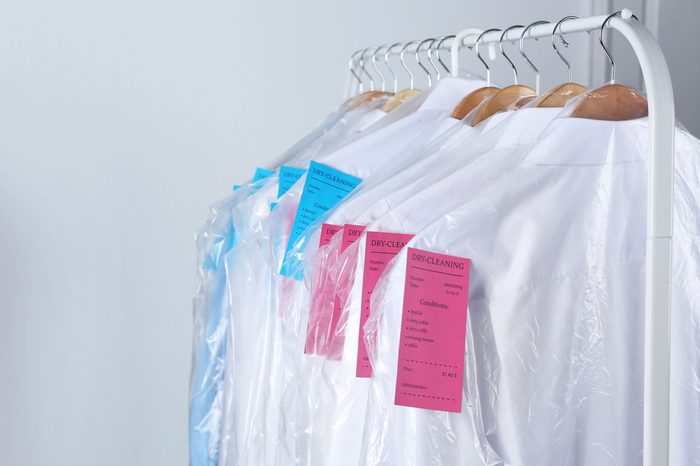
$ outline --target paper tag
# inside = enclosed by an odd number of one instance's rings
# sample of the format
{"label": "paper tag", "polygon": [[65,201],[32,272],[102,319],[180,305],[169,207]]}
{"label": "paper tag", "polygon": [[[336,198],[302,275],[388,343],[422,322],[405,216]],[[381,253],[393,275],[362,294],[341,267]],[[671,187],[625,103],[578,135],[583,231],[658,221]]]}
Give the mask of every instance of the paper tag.
{"label": "paper tag", "polygon": [[[289,253],[308,226],[336,205],[359,185],[361,179],[316,162],[312,161],[306,178],[303,190],[288,242],[282,267],[280,271],[282,275],[289,276],[298,270],[295,258],[288,257]],[[301,275],[295,274],[295,278],[302,279]]]}
{"label": "paper tag", "polygon": [[328,245],[335,234],[340,231],[343,230],[343,226],[324,223],[322,226],[319,244],[322,247]]}
{"label": "paper tag", "polygon": [[411,239],[414,235],[369,231],[366,236],[366,243],[362,290],[362,309],[360,317],[360,324],[358,342],[358,351],[356,371],[356,377],[371,377],[372,373],[371,366],[367,353],[364,336],[364,326],[371,313],[371,297],[376,284],[387,265]]}
{"label": "paper tag", "polygon": [[[312,293],[309,311],[309,319],[307,327],[307,333],[306,342],[304,350],[304,354],[325,354],[326,334],[329,325],[328,316],[324,318],[322,310],[324,301],[330,298],[326,296],[328,290],[325,284],[328,274],[328,258],[324,256],[324,261],[316,264],[313,272],[312,285],[311,284]],[[343,230],[342,226],[324,223],[321,229],[321,233],[319,243],[319,247],[327,246],[336,233]]]}
{"label": "paper tag", "polygon": [[255,171],[252,181],[251,185],[247,194],[249,197],[256,193],[263,185],[260,181],[273,176],[275,172],[262,168],[258,167]]}
{"label": "paper tag", "polygon": [[[338,323],[342,313],[342,306],[340,298],[337,294],[334,298],[334,304],[331,318],[330,337],[330,341],[327,353],[327,356],[332,359],[340,359],[342,356],[342,351],[344,343],[344,332],[338,330]],[[361,237],[366,227],[358,225],[346,224],[343,228],[343,233],[341,249],[341,253]],[[346,283],[337,282],[336,287],[347,287],[352,286],[352,283]],[[344,277],[335,277],[340,281]]]}
{"label": "paper tag", "polygon": [[407,406],[452,412],[461,412],[469,276],[470,263],[469,259],[434,253],[409,247],[408,253],[399,350],[395,405]]}
{"label": "paper tag", "polygon": [[233,187],[233,191],[238,191],[236,190],[240,189],[240,185],[234,184]]}
{"label": "paper tag", "polygon": [[254,174],[253,179],[253,183],[257,182],[265,178],[267,178],[275,174],[274,173],[274,172],[263,168],[257,167]]}
{"label": "paper tag", "polygon": [[286,166],[280,166],[278,192],[278,198],[282,197],[303,175],[306,171],[305,169],[301,168]]}

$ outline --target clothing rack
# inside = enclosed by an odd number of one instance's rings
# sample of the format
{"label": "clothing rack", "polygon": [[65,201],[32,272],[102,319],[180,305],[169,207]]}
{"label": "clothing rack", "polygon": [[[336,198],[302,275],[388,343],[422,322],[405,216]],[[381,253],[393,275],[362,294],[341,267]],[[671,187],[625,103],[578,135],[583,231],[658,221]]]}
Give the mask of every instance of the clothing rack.
{"label": "clothing rack", "polygon": [[[645,292],[644,413],[643,466],[669,466],[669,414],[670,358],[671,263],[673,228],[673,194],[675,113],[672,84],[668,66],[660,47],[649,30],[634,18],[631,10],[625,9],[614,16],[604,15],[563,21],[557,29],[557,34],[566,34],[598,31],[604,26],[617,31],[629,42],[640,64],[648,98],[650,147],[651,161],[648,174],[647,207],[647,242]],[[470,28],[458,33],[450,44],[452,68],[451,73],[456,77],[458,73],[459,50],[464,47],[473,47],[482,30]],[[502,40],[509,41],[520,40],[524,27],[510,29],[502,39],[500,30],[483,34],[479,44],[492,46]],[[533,39],[552,36],[556,23],[547,23],[530,27],[525,39]],[[439,49],[448,49],[445,40]],[[353,95],[353,85],[345,88]],[[390,55],[399,55],[394,51],[390,51]]]}

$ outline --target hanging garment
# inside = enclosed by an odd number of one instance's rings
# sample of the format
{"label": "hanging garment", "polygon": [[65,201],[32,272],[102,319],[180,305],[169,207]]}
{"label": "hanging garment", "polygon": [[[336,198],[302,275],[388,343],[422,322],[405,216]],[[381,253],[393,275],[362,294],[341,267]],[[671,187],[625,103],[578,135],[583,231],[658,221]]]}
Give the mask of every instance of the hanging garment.
{"label": "hanging garment", "polygon": [[[229,287],[237,290],[231,304],[232,321],[234,326],[233,343],[233,367],[243,365],[248,376],[242,378],[247,387],[232,390],[231,418],[236,425],[239,464],[271,464],[277,461],[278,439],[272,434],[264,436],[264,432],[279,432],[279,398],[286,383],[277,377],[286,377],[281,371],[271,370],[272,364],[277,364],[282,350],[280,339],[275,338],[281,324],[276,317],[277,301],[271,298],[282,288],[276,281],[295,280],[295,277],[275,278],[282,265],[288,237],[295,236],[295,230],[289,227],[294,220],[301,196],[300,212],[310,209],[312,215],[322,215],[341,198],[349,192],[348,185],[356,185],[364,178],[363,185],[372,185],[411,161],[400,157],[402,149],[410,145],[412,139],[424,140],[431,136],[447,116],[447,109],[427,107],[381,129],[374,131],[312,164],[310,172],[345,188],[334,191],[328,199],[311,197],[310,204],[302,194],[309,194],[305,176],[280,199],[268,222],[268,228],[249,236],[244,246],[232,250],[226,260],[236,265],[229,269]],[[252,347],[254,352],[263,356],[251,368],[250,361],[236,359],[236,355],[249,353]],[[467,83],[459,88],[452,86],[453,101],[457,99],[476,84]],[[307,220],[300,217],[295,227],[297,232],[303,232]],[[288,275],[296,272],[291,268],[281,271]],[[241,336],[237,334],[241,321]],[[266,391],[258,391],[262,385]]]}
{"label": "hanging garment", "polygon": [[[364,349],[360,333],[361,315],[367,299],[363,292],[364,284],[366,240],[370,231],[407,234],[421,230],[450,209],[456,207],[503,172],[505,167],[517,165],[522,145],[528,143],[559,113],[560,109],[532,109],[502,116],[502,123],[495,125],[492,133],[480,135],[481,145],[471,138],[454,143],[449,157],[444,155],[440,167],[420,178],[421,191],[416,185],[414,192],[398,196],[396,192],[389,194],[383,202],[363,213],[350,223],[368,225],[363,236],[341,253],[337,235],[326,248],[335,259],[335,288],[329,294],[339,300],[341,314],[337,328],[332,330],[332,337],[341,343],[330,346],[339,347],[343,354],[323,360],[322,371],[315,373],[320,382],[307,394],[312,400],[314,415],[309,425],[313,427],[313,443],[317,452],[312,464],[323,464],[324,457],[331,464],[359,464],[359,449],[351,447],[361,442],[369,384],[368,378],[358,376],[358,343]],[[310,381],[315,380],[311,374],[300,372],[300,379]],[[397,217],[402,219],[400,224],[395,221]]]}
{"label": "hanging garment", "polygon": [[[258,168],[252,180],[239,187],[228,197],[212,207],[212,216],[196,236],[199,254],[199,284],[194,300],[194,330],[189,423],[190,429],[190,465],[218,465],[221,424],[222,394],[228,326],[226,287],[226,275],[222,257],[236,244],[236,231],[246,231],[251,221],[260,216],[264,216],[269,205],[270,193],[275,192],[278,184],[272,170]],[[318,150],[337,138],[337,134],[354,134],[358,129],[371,125],[384,113],[379,110],[382,101],[378,100],[350,111],[342,107],[333,113],[315,130],[292,147],[269,167],[284,170],[284,164],[301,165]]]}
{"label": "hanging garment", "polygon": [[[557,120],[528,152],[522,167],[497,180],[476,197],[415,236],[409,247],[472,259],[461,413],[452,413],[395,405],[408,255],[408,248],[398,254],[375,289],[365,337],[373,370],[372,387],[363,444],[363,464],[511,464],[515,465],[606,464],[639,464],[641,459],[643,328],[646,173],[648,130],[646,121],[608,122],[568,118]],[[694,211],[700,196],[697,167],[698,142],[679,132],[676,159],[676,191],[685,195],[676,201],[677,226],[687,244],[674,243],[674,274],[684,264],[697,263],[697,258],[680,257],[682,250],[696,250],[697,219],[677,214]],[[697,275],[685,277],[683,290],[673,289],[684,298],[674,300],[674,312],[700,284]]]}
{"label": "hanging garment", "polygon": [[[274,207],[277,198],[284,194],[289,187],[285,182],[285,174],[295,175],[298,180],[300,171],[308,165],[308,161],[319,154],[341,146],[386,114],[380,109],[386,99],[377,98],[347,112],[317,138],[308,141],[307,146],[298,151],[295,157],[290,159],[279,169],[279,177],[273,178],[271,183],[256,191],[255,195],[236,205],[231,214],[234,228],[242,232],[258,231],[261,223]],[[228,440],[234,432],[230,427],[230,417],[225,416],[219,430],[223,434],[218,442],[221,446],[220,464],[225,464],[228,454]],[[223,382],[218,386],[218,393],[231,389],[234,373],[230,372],[232,357],[230,342],[226,347]],[[220,300],[222,308],[218,315],[223,329],[230,325],[228,284],[223,289],[223,299]],[[223,393],[223,412],[231,408],[226,405],[227,397]],[[230,332],[218,332],[217,337],[226,339]],[[224,269],[227,277],[231,263],[224,263]]]}

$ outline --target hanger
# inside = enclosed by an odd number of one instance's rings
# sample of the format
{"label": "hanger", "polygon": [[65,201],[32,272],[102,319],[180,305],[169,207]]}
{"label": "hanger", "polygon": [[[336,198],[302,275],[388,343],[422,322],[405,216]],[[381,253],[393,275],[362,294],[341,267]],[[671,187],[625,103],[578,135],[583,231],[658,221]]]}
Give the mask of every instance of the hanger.
{"label": "hanger", "polygon": [[[418,64],[421,69],[426,73],[428,84],[428,88],[432,88],[432,77],[430,72],[422,62],[421,62],[419,53],[422,46],[426,43],[430,43],[430,44],[427,50],[428,57],[430,62],[430,48],[435,41],[436,40],[432,38],[428,38],[420,42],[417,46],[415,52],[415,57]],[[434,65],[431,60],[431,64],[434,68]]]}
{"label": "hanger", "polygon": [[[510,64],[514,75],[514,84],[506,87],[493,94],[478,110],[472,122],[473,127],[495,114],[507,109],[524,97],[536,95],[536,91],[528,86],[518,84],[517,75],[517,69],[511,59],[508,57],[503,48],[503,41],[508,32],[513,29],[523,27],[520,25],[510,27],[503,31],[499,41],[499,48],[502,54]],[[538,23],[533,23],[524,29],[521,35],[521,44],[524,40],[524,35],[528,32],[530,27]],[[529,60],[527,61],[534,67]]]}
{"label": "hanger", "polygon": [[441,36],[432,40],[432,41],[427,50],[428,59],[432,67],[436,73],[436,82],[440,82],[442,75],[441,77],[440,69],[433,59],[433,50],[437,56],[438,63],[440,60],[438,47],[444,40],[446,36]]}
{"label": "hanger", "polygon": [[624,19],[637,18],[626,11],[624,15],[621,10],[607,17],[601,26],[599,41],[611,64],[611,78],[610,83],[594,90],[585,95],[575,108],[571,116],[581,118],[614,121],[629,120],[648,116],[648,104],[646,98],[633,89],[615,83],[615,65],[613,57],[603,41],[603,35],[604,29],[609,21],[616,16],[620,16]]}
{"label": "hanger", "polygon": [[[526,55],[524,47],[525,37],[531,28],[537,25],[549,24],[549,21],[537,21],[530,24],[522,31],[519,43],[519,50],[522,56],[526,61],[535,73],[536,78],[535,93],[534,95],[528,95],[517,100],[503,109],[504,111],[509,110],[517,110],[528,104],[537,98],[540,94],[541,86],[540,87],[541,79],[541,75],[539,69],[534,64],[530,58]],[[536,37],[535,40],[539,40]]]}
{"label": "hanger", "polygon": [[379,69],[376,63],[377,59],[377,55],[381,49],[388,46],[387,44],[376,47],[374,52],[372,55],[371,60],[372,66],[377,74],[381,80],[381,92],[385,92],[389,95],[393,94],[393,92],[386,92],[386,81],[383,75]]}
{"label": "hanger", "polygon": [[[356,108],[366,103],[391,94],[387,92],[375,90],[374,80],[370,73],[366,70],[365,63],[365,54],[373,49],[376,54],[377,52],[377,48],[366,48],[355,52],[351,57],[350,62],[350,68],[353,75],[359,82],[359,89],[360,93],[356,96],[346,101],[345,105],[352,109]],[[361,78],[362,72],[369,78],[370,86],[370,91],[364,91],[364,85]],[[353,69],[354,67],[354,57],[359,54],[360,75],[356,74]],[[384,79],[378,71],[375,64],[375,69],[383,80]]]}
{"label": "hanger", "polygon": [[[533,107],[546,108],[562,108],[571,99],[587,91],[586,87],[572,81],[572,70],[569,62],[563,55],[557,47],[556,43],[557,31],[563,22],[574,19],[578,19],[578,16],[566,16],[556,23],[551,36],[552,46],[559,57],[567,68],[568,76],[567,82],[559,85],[537,98],[533,103]],[[563,46],[567,49],[570,44],[565,40],[563,34],[560,32],[559,37]]]}
{"label": "hanger", "polygon": [[[453,39],[457,36],[453,35],[449,35],[443,37],[439,39],[436,45],[436,54],[438,62],[442,67],[445,71],[448,76],[451,74],[450,70],[447,66],[443,61],[440,55],[440,49],[445,41],[451,39]],[[438,79],[440,79],[439,76]]]}
{"label": "hanger", "polygon": [[[460,102],[455,108],[451,116],[453,118],[462,120],[473,110],[485,100],[497,93],[500,89],[491,85],[490,74],[490,69],[487,63],[482,57],[479,51],[479,46],[485,34],[502,30],[494,28],[481,32],[476,41],[474,47],[477,57],[482,63],[486,69],[487,85],[470,93],[464,98]],[[456,55],[453,43],[452,63],[454,76],[457,71]],[[457,38],[461,41],[461,34]]]}
{"label": "hanger", "polygon": [[[351,55],[348,64],[349,70],[352,75],[358,82],[358,88],[361,95],[363,91],[363,83],[361,77],[356,73],[355,68],[355,56],[362,51],[358,50]],[[349,98],[344,102],[343,106],[349,109],[356,108],[359,104],[360,99],[358,94]]]}
{"label": "hanger", "polygon": [[[407,49],[412,45],[421,43],[417,39],[404,44],[399,54],[401,64],[403,68],[409,76],[409,88],[397,92],[386,102],[382,108],[383,111],[390,112],[414,95],[420,93],[420,90],[414,88],[414,75],[406,65],[404,56]],[[398,43],[391,46],[387,53],[387,55],[394,46],[401,45]],[[417,52],[416,53],[416,57],[420,65],[420,63]]]}

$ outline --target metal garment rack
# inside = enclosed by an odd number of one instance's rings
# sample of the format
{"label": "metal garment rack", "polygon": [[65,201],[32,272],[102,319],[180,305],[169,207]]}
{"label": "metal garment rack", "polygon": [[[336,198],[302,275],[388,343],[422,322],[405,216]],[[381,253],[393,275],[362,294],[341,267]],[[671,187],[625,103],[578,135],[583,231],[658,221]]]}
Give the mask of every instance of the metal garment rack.
{"label": "metal garment rack", "polygon": [[[668,66],[660,47],[649,30],[634,18],[631,10],[625,9],[616,16],[604,15],[568,20],[560,24],[556,34],[566,34],[599,31],[604,24],[624,36],[632,47],[640,64],[648,98],[650,146],[651,159],[648,175],[647,204],[647,242],[645,290],[644,414],[643,466],[669,466],[670,334],[671,300],[671,263],[673,228],[673,195],[675,111],[672,84]],[[481,30],[468,29],[461,32],[451,41],[452,75],[458,76],[458,51],[464,47],[473,47]],[[555,22],[531,27],[525,39],[552,37]],[[499,43],[502,32],[484,33],[480,43],[485,46]],[[509,29],[503,41],[519,41],[524,27]]]}

